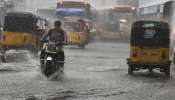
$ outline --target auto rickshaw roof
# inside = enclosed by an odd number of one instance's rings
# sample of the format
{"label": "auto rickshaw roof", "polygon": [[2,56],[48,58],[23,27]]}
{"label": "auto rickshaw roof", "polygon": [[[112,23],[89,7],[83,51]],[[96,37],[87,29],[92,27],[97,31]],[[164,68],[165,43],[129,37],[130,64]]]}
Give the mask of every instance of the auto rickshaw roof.
{"label": "auto rickshaw roof", "polygon": [[26,12],[14,11],[16,12],[11,12],[7,13],[6,17],[7,16],[12,16],[21,17],[32,18],[36,18],[38,17],[34,14],[30,12]]}
{"label": "auto rickshaw roof", "polygon": [[132,28],[152,28],[150,27],[155,28],[169,28],[169,24],[167,22],[159,21],[154,21],[146,20],[142,20],[140,21],[136,21],[132,24]]}

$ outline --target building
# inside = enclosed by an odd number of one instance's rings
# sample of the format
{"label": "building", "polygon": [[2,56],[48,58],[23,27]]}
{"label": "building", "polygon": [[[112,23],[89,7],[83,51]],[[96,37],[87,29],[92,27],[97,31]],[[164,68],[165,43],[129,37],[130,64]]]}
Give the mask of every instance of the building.
{"label": "building", "polygon": [[0,8],[0,27],[3,23],[3,19],[4,19],[5,12],[3,8]]}
{"label": "building", "polygon": [[[160,4],[171,0],[139,0],[139,8],[148,7],[148,6],[153,6],[154,5]],[[172,1],[172,0],[171,1]]]}
{"label": "building", "polygon": [[91,0],[91,4],[100,9],[103,8],[107,8],[112,7],[118,5],[126,5],[133,6],[137,7],[138,5],[138,1],[140,0]]}
{"label": "building", "polygon": [[15,7],[14,8],[15,11],[28,11],[35,12],[38,10],[36,9],[47,8],[51,8],[56,7],[56,4],[58,0],[9,0],[12,1]]}
{"label": "building", "polygon": [[27,0],[12,0],[15,6],[14,9],[16,11],[25,11],[26,9],[27,4]]}
{"label": "building", "polygon": [[127,4],[128,2],[128,6],[129,5],[133,6],[137,8],[138,8],[139,2],[139,0],[128,0]]}
{"label": "building", "polygon": [[40,9],[43,8],[41,9],[45,8],[43,9],[48,8],[53,8],[57,6],[57,4],[58,0],[33,0],[35,3],[35,7],[36,9]]}
{"label": "building", "polygon": [[174,1],[172,0],[153,0],[155,1],[149,0],[139,0],[139,4],[138,8],[139,8],[138,14],[138,18],[141,19],[157,20],[164,20],[166,16],[169,16],[170,19],[171,15],[170,13],[172,12],[171,10],[173,6],[171,4],[167,4],[168,1]]}
{"label": "building", "polygon": [[7,12],[12,10],[13,8],[14,10],[14,5],[12,1],[6,0],[1,0],[0,3],[0,25],[3,25],[4,21],[3,23],[4,19],[4,18]]}

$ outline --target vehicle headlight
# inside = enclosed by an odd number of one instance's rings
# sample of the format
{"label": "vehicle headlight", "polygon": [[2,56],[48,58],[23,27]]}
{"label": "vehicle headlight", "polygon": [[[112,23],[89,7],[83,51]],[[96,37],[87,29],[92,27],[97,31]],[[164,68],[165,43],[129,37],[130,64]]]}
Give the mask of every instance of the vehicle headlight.
{"label": "vehicle headlight", "polygon": [[47,60],[51,61],[52,59],[52,57],[47,57]]}
{"label": "vehicle headlight", "polygon": [[122,23],[126,23],[129,22],[125,19],[120,19],[120,22]]}

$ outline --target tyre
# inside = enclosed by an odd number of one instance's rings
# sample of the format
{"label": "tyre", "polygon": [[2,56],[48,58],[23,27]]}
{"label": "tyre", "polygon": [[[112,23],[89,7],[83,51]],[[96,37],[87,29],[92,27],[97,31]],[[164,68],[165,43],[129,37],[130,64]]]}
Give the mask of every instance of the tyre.
{"label": "tyre", "polygon": [[1,55],[0,57],[2,62],[4,63],[7,62],[5,55]]}
{"label": "tyre", "polygon": [[170,77],[170,66],[167,66],[165,69],[165,75],[166,77]]}
{"label": "tyre", "polygon": [[62,74],[64,71],[64,63],[63,63],[59,65],[59,69]]}
{"label": "tyre", "polygon": [[52,62],[47,62],[45,63],[45,67],[44,71],[43,71],[45,76],[48,77],[52,75],[53,73],[53,71]]}
{"label": "tyre", "polygon": [[83,49],[85,48],[85,45],[79,45],[80,48]]}
{"label": "tyre", "polygon": [[151,72],[154,70],[151,68],[148,69],[150,73]]}
{"label": "tyre", "polygon": [[129,65],[128,72],[129,75],[133,75],[133,66]]}

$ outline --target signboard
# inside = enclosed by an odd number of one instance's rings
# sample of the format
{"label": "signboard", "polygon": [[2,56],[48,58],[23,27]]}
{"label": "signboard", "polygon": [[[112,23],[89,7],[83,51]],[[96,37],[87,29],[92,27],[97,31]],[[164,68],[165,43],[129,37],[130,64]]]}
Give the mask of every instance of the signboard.
{"label": "signboard", "polygon": [[56,10],[56,15],[63,16],[83,16],[85,11],[84,9],[74,8],[60,8]]}
{"label": "signboard", "polygon": [[156,33],[156,31],[155,30],[147,29],[146,31],[145,29],[144,36],[145,39],[149,39],[153,38]]}

